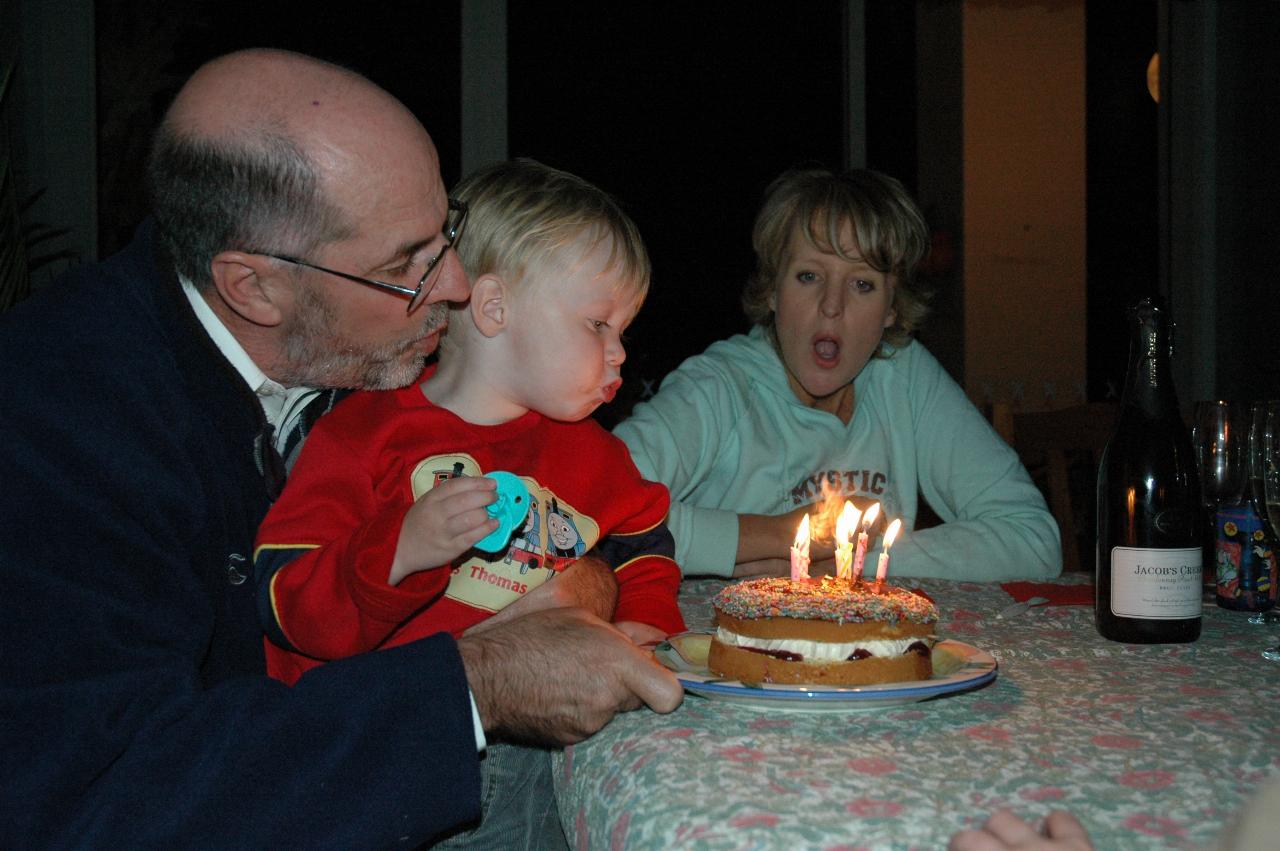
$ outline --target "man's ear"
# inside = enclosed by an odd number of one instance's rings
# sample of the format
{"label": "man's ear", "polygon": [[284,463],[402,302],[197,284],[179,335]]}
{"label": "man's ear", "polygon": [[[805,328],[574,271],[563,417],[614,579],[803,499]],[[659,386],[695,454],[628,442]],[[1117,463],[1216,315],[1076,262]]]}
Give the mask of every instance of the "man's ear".
{"label": "man's ear", "polygon": [[495,274],[486,274],[479,277],[473,284],[469,304],[469,308],[476,327],[485,337],[495,337],[506,327],[510,320],[510,294],[504,280]]}
{"label": "man's ear", "polygon": [[224,303],[234,312],[251,323],[262,326],[277,326],[283,321],[285,311],[293,299],[293,288],[287,285],[284,272],[278,269],[274,261],[264,256],[233,251],[225,251],[215,255],[211,264],[211,272],[214,286]]}

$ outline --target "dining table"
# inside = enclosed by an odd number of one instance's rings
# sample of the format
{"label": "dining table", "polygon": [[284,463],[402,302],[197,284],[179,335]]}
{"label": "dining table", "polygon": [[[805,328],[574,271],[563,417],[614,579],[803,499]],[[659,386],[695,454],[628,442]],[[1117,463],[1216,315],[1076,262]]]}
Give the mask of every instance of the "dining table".
{"label": "dining table", "polygon": [[711,600],[726,580],[686,579],[678,600],[690,632],[659,645],[657,654],[687,685],[682,705],[668,715],[642,709],[620,715],[594,736],[554,756],[553,787],[569,846],[578,849],[944,849],[953,833],[978,826],[999,807],[1032,821],[1064,808],[1084,823],[1097,849],[1192,848],[1209,844],[1263,783],[1280,777],[1280,665],[1261,658],[1261,650],[1280,641],[1280,625],[1204,601],[1202,635],[1192,643],[1137,645],[1104,640],[1094,628],[1091,577],[1075,572],[1044,583],[985,583],[939,579],[890,579],[934,599],[939,611],[935,662],[946,661],[929,681],[845,689],[789,687],[723,681],[705,670],[705,646],[714,627]]}

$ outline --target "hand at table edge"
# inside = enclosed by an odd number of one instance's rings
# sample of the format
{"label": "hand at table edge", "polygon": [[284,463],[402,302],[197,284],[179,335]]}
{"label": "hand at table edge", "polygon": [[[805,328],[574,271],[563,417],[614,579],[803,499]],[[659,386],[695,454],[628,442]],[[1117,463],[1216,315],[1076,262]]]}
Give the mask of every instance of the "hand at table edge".
{"label": "hand at table edge", "polygon": [[658,713],[672,712],[683,700],[683,689],[672,673],[655,660],[652,653],[635,646],[626,635],[588,611],[577,608],[558,608],[534,612],[459,638],[458,647],[486,734],[508,741],[559,747],[581,741],[598,731],[618,713],[646,705]]}
{"label": "hand at table edge", "polygon": [[1071,814],[1062,810],[1050,811],[1039,830],[1007,809],[995,810],[981,828],[961,831],[952,836],[947,851],[1093,851],[1093,846],[1083,825]]}

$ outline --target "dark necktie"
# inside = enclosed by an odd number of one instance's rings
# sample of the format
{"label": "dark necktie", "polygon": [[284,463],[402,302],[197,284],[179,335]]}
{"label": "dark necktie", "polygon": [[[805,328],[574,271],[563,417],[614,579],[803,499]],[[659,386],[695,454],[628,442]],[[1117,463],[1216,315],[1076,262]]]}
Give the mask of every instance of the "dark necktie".
{"label": "dark necktie", "polygon": [[336,401],[336,391],[326,390],[318,393],[310,400],[288,426],[281,454],[286,472],[291,470],[301,450],[303,443],[319,417],[330,410]]}
{"label": "dark necktie", "polygon": [[266,482],[269,498],[273,501],[278,498],[283,489],[287,476],[298,456],[306,437],[320,416],[329,411],[336,403],[349,394],[350,390],[326,390],[318,393],[305,405],[301,413],[290,421],[282,452],[275,449],[275,429],[269,422],[262,433],[255,440],[255,453],[258,467]]}

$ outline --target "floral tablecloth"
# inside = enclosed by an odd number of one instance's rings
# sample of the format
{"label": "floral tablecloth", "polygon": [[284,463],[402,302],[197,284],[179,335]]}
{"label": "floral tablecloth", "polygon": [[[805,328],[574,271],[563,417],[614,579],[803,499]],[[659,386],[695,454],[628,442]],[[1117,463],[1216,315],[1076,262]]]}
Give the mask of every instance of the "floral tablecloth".
{"label": "floral tablecloth", "polygon": [[[1205,604],[1202,638],[1193,644],[1140,646],[1110,643],[1095,633],[1090,606],[1048,606],[997,619],[1013,599],[997,584],[910,580],[936,600],[944,616],[938,634],[985,649],[1000,662],[997,680],[980,689],[909,704],[833,714],[760,709],[689,695],[673,714],[662,716],[644,709],[620,716],[593,738],[556,756],[555,790],[570,847],[582,849],[892,849],[942,849],[954,831],[979,824],[995,807],[1007,806],[1028,819],[1065,807],[1084,821],[1099,849],[1185,848],[1208,843],[1263,780],[1280,776],[1280,666],[1260,658],[1261,647],[1280,640],[1280,627],[1251,625],[1246,615]],[[680,601],[691,629],[711,625],[710,597],[723,583],[716,580],[686,581]],[[1060,580],[1064,584],[1088,581],[1078,576]]]}

